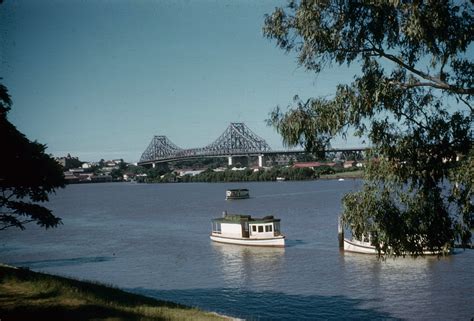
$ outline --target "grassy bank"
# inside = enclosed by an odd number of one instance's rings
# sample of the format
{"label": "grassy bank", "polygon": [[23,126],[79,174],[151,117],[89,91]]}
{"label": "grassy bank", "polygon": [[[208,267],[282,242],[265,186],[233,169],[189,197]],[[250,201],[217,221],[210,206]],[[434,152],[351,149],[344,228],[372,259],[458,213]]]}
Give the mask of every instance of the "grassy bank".
{"label": "grassy bank", "polygon": [[112,321],[127,320],[231,320],[225,317],[165,301],[160,301],[150,298],[125,292],[121,290],[97,284],[34,272],[24,269],[19,269],[0,265],[0,319],[5,321],[18,320],[108,320]]}

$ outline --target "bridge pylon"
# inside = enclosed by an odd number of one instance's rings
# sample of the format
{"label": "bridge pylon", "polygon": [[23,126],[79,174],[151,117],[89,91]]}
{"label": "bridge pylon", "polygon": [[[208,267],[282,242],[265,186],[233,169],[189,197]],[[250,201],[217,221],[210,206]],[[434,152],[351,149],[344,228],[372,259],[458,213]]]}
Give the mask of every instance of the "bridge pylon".
{"label": "bridge pylon", "polygon": [[210,151],[220,151],[229,155],[243,153],[245,154],[262,152],[271,150],[271,149],[264,139],[260,137],[253,132],[243,123],[230,123],[226,130],[211,144],[203,148]]}

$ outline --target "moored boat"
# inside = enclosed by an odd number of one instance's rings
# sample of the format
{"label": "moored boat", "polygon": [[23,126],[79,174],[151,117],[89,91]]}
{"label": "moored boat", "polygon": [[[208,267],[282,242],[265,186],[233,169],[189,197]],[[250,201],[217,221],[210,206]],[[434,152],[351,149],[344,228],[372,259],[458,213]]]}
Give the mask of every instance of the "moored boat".
{"label": "moored boat", "polygon": [[370,242],[366,242],[355,239],[348,239],[344,238],[343,240],[344,244],[343,247],[344,251],[356,253],[369,254],[377,254],[377,252],[375,246],[371,245]]}
{"label": "moored boat", "polygon": [[272,216],[266,216],[262,218],[253,218],[249,215],[233,214],[228,214],[224,212],[223,217],[214,219],[212,221],[212,231],[210,236],[211,240],[216,242],[234,244],[252,246],[260,246],[281,247],[285,247],[285,237],[280,230],[280,219],[277,219]]}
{"label": "moored boat", "polygon": [[247,189],[228,189],[226,192],[226,200],[241,199],[245,199],[249,198],[249,190]]}
{"label": "moored boat", "polygon": [[[344,243],[343,247],[344,251],[348,252],[366,254],[378,254],[377,250],[375,246],[371,244],[371,242],[366,239],[364,240],[359,240],[353,237],[350,240],[345,238],[343,239]],[[445,253],[449,255],[450,251],[435,251],[423,250],[423,255],[437,255]],[[384,254],[383,250],[381,254]]]}
{"label": "moored boat", "polygon": [[[372,244],[371,238],[363,235],[362,239],[358,239],[353,236],[349,239],[344,237],[344,230],[340,220],[339,223],[338,230],[340,246],[345,252],[359,253],[364,254],[378,254],[378,252],[375,245]],[[424,250],[422,255],[432,255],[449,254],[450,250],[448,249],[444,251],[434,251]],[[381,254],[383,255],[384,253],[382,250]]]}

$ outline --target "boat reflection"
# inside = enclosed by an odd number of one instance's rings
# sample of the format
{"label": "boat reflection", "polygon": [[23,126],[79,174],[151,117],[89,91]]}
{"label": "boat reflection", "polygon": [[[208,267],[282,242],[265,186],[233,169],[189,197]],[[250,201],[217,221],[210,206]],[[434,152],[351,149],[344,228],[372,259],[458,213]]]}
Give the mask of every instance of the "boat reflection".
{"label": "boat reflection", "polygon": [[[421,297],[426,297],[435,296],[438,290],[437,285],[439,281],[432,276],[436,275],[435,270],[443,269],[452,263],[453,256],[444,257],[428,256],[415,258],[409,257],[404,257],[379,259],[374,255],[366,255],[355,253],[341,252],[341,261],[343,269],[341,281],[344,282],[347,292],[352,297],[361,298],[367,302],[371,302],[366,290],[362,290],[367,284],[371,284],[372,288],[372,293],[377,297],[381,297],[386,298],[386,303],[388,307],[397,304],[397,296],[402,294],[407,302],[418,302]],[[410,313],[416,313],[416,304],[406,310],[413,309]],[[370,303],[367,303],[365,307],[370,308]]]}
{"label": "boat reflection", "polygon": [[412,269],[429,268],[430,266],[439,262],[443,262],[447,263],[453,260],[453,255],[442,256],[430,255],[421,256],[416,258],[409,256],[393,258],[393,257],[378,258],[377,255],[371,254],[354,253],[345,251],[340,251],[341,257],[343,258],[344,264],[348,264],[362,266],[366,266],[380,265],[384,269]]}
{"label": "boat reflection", "polygon": [[252,287],[257,287],[260,289],[271,288],[275,283],[277,279],[281,277],[284,260],[285,248],[273,248],[235,245],[212,242],[212,247],[216,253],[222,275],[227,286],[232,287],[239,287],[248,285]]}

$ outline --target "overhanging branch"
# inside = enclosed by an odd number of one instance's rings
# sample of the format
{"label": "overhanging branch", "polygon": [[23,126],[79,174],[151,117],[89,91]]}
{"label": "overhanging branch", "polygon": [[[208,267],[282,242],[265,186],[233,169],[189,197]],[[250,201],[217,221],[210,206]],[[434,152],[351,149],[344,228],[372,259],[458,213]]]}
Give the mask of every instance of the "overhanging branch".
{"label": "overhanging branch", "polygon": [[433,88],[449,90],[451,88],[448,86],[444,85],[440,85],[436,83],[428,82],[405,83],[394,81],[390,81],[389,84],[396,85],[405,88],[424,87],[433,87]]}
{"label": "overhanging branch", "polygon": [[446,90],[450,91],[454,93],[461,94],[474,95],[474,88],[467,88],[457,87],[450,84],[442,80],[438,77],[432,76],[413,67],[407,64],[397,57],[393,55],[389,54],[382,50],[374,47],[372,50],[380,56],[385,58],[397,64],[418,76],[429,81],[430,82],[420,82],[413,84],[406,84],[410,86],[406,88],[415,87],[428,86],[434,88]]}
{"label": "overhanging branch", "polygon": [[[466,88],[454,86],[444,81],[439,77],[434,77],[427,73],[421,71],[409,65],[394,55],[387,53],[382,49],[378,47],[368,39],[369,44],[367,47],[359,48],[337,48],[336,50],[347,53],[365,53],[367,54],[374,53],[370,56],[376,56],[386,58],[416,75],[428,81],[429,82],[418,82],[413,84],[397,83],[405,88],[422,87],[430,87],[449,91],[461,95],[474,95],[474,88]],[[442,70],[447,60],[447,57],[443,57],[443,64],[440,70]]]}

